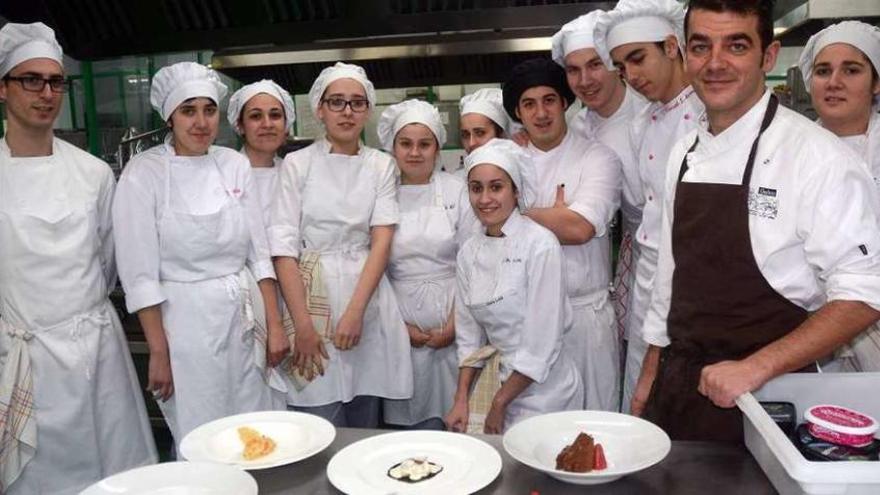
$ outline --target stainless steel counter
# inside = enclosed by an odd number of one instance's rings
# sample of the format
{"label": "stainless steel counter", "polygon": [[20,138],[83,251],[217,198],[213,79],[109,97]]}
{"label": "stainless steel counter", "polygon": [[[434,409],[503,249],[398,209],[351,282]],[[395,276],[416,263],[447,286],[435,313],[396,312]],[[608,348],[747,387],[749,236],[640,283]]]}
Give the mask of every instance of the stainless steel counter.
{"label": "stainless steel counter", "polygon": [[[670,454],[658,465],[608,484],[585,487],[563,483],[519,463],[510,457],[501,446],[501,436],[478,436],[497,449],[502,457],[503,467],[500,476],[478,494],[529,495],[535,489],[542,495],[590,494],[594,495],[617,494],[659,495],[710,494],[715,495],[740,494],[759,495],[776,493],[757,463],[745,449],[700,442],[673,442]],[[388,432],[388,430],[367,430],[340,428],[334,441],[325,451],[305,461],[267,470],[250,472],[257,479],[260,495],[285,495],[294,494],[325,495],[341,493],[332,486],[325,474],[326,466],[335,453],[350,444],[366,437]]]}

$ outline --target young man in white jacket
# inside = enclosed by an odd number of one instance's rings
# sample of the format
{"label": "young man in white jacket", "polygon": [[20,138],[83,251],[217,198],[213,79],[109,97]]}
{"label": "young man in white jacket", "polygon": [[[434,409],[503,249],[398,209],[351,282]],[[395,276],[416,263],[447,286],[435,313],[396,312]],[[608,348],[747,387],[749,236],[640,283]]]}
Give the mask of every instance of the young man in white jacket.
{"label": "young man in white jacket", "polygon": [[0,32],[0,101],[5,102],[8,127],[0,148],[0,367],[0,492],[8,495],[76,493],[108,475],[156,462],[156,453],[143,402],[121,324],[107,296],[116,281],[110,209],[116,183],[108,164],[53,136],[53,129],[67,86],[62,65],[62,52],[51,29],[43,24],[8,24]]}
{"label": "young man in white jacket", "polygon": [[575,98],[567,84],[563,69],[549,59],[531,59],[514,67],[502,90],[504,106],[511,118],[522,123],[530,139],[526,149],[536,165],[538,177],[538,197],[535,205],[524,214],[553,232],[563,246],[567,292],[574,310],[574,325],[566,335],[566,350],[578,366],[585,389],[585,408],[618,411],[619,354],[614,313],[609,298],[611,275],[610,244],[607,229],[620,203],[621,177],[620,160],[616,154],[598,141],[568,131],[564,112]]}

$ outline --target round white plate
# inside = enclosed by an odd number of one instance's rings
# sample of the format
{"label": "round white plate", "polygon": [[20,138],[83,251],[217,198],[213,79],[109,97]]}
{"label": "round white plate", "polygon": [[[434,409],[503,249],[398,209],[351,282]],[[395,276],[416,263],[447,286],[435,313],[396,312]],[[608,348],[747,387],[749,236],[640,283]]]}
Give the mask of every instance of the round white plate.
{"label": "round white plate", "polygon": [[[578,484],[596,484],[609,482],[651,466],[661,461],[669,453],[671,442],[667,434],[654,424],[639,418],[625,414],[597,411],[566,411],[531,417],[515,425],[504,434],[503,445],[506,451],[519,462],[544,472],[562,481]],[[564,447],[571,444],[580,432],[585,432],[593,437],[596,442],[602,444],[608,465],[607,469],[586,473],[573,473],[555,469],[557,456]]]}
{"label": "round white plate", "polygon": [[212,463],[172,462],[141,467],[111,476],[85,489],[80,495],[257,495],[258,491],[257,483],[251,475],[235,467]]}
{"label": "round white plate", "polygon": [[[191,461],[217,462],[234,465],[247,470],[264,469],[292,463],[305,459],[322,451],[333,442],[336,432],[332,424],[322,418],[314,415],[289,411],[263,411],[229,416],[201,425],[186,435],[180,445],[181,455]],[[240,440],[237,429],[243,426],[254,428],[262,434],[271,437],[276,443],[275,451],[264,457],[249,461],[243,459],[242,454],[244,445]]]}
{"label": "round white plate", "polygon": [[[487,443],[464,434],[438,431],[403,431],[373,436],[352,444],[338,452],[328,463],[327,475],[331,483],[339,490],[350,495],[407,495],[411,494],[428,495],[443,495],[473,493],[491,483],[501,471],[502,463],[499,453]],[[387,475],[388,470],[395,465],[411,457],[426,457],[430,461],[443,467],[442,471],[430,479],[415,483],[394,480]]]}

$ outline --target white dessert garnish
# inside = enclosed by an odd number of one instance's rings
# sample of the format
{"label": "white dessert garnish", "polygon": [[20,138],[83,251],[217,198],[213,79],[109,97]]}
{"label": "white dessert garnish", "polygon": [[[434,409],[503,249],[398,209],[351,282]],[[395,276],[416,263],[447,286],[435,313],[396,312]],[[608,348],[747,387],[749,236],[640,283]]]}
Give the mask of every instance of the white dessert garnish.
{"label": "white dessert garnish", "polygon": [[413,457],[405,460],[401,463],[388,471],[388,475],[397,480],[407,478],[411,481],[418,481],[442,471],[442,467],[434,463],[427,461],[427,457]]}

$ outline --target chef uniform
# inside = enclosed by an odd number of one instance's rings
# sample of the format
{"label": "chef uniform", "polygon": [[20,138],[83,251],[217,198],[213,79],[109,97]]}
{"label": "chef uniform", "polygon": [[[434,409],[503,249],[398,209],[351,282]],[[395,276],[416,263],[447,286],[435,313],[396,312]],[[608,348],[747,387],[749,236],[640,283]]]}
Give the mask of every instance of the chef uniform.
{"label": "chef uniform", "polygon": [[[108,296],[116,281],[110,213],[116,183],[108,164],[55,137],[50,156],[17,157],[5,138],[0,141],[0,367],[0,492],[9,495],[74,494],[108,475],[156,462],[157,456],[142,397],[122,327]],[[51,29],[41,23],[27,24],[8,23],[0,31],[0,76],[8,75],[16,66],[33,59],[51,59],[62,65],[62,52]],[[6,80],[6,86],[19,85],[17,81]],[[8,137],[18,129],[10,127]]]}
{"label": "chef uniform", "polygon": [[[635,152],[637,147],[631,142],[632,136],[630,130],[631,123],[649,103],[640,94],[627,86],[623,101],[614,113],[607,118],[586,107],[577,113],[568,124],[571,133],[589,139],[596,139],[614,152],[621,163],[622,181],[622,192],[620,204],[622,220],[622,235],[613,285],[613,300],[619,340],[625,336],[632,302],[632,288],[635,282],[635,268],[638,257],[637,245],[633,241],[633,237],[641,221],[644,200]],[[593,36],[596,20],[605,13],[599,9],[579,17],[563,26],[552,38],[552,59],[561,66],[566,67],[565,57],[578,50],[595,49]],[[628,410],[630,404],[624,403],[621,408]]]}
{"label": "chef uniform", "polygon": [[[398,185],[400,220],[394,235],[387,270],[389,279],[394,289],[404,321],[424,331],[445,327],[453,306],[455,287],[455,260],[460,246],[480,226],[469,203],[465,183],[459,178],[441,171],[434,171],[427,184]],[[457,385],[457,367],[456,349],[454,344],[440,349],[411,347],[413,375],[413,397],[406,400],[385,400],[383,404],[385,423],[399,425],[444,428],[441,417],[451,409]],[[382,114],[378,124],[378,135],[384,149],[393,153],[394,140],[398,132],[409,124],[422,124],[432,131],[439,149],[446,142],[446,132],[437,109],[428,103],[417,100],[408,100],[387,108]]]}
{"label": "chef uniform", "polygon": [[[621,186],[621,167],[616,154],[596,140],[589,140],[566,130],[562,142],[552,150],[544,151],[530,143],[527,149],[537,171],[538,191],[534,207],[550,207],[554,205],[558,185],[564,185],[566,206],[592,225],[595,230],[594,237],[584,244],[562,246],[568,293],[574,311],[571,331],[566,334],[566,350],[577,364],[585,390],[585,408],[612,411],[619,410],[619,350],[613,307],[610,301],[611,266],[610,243],[607,228],[619,206]],[[553,87],[566,102],[574,101],[574,97],[565,80],[564,71],[549,59],[533,59],[516,66],[503,88],[505,107],[512,119],[518,120],[515,111],[522,93],[531,87],[542,86]]]}
{"label": "chef uniform", "polygon": [[[659,235],[668,155],[673,145],[686,134],[697,127],[699,118],[704,112],[704,106],[692,87],[688,86],[669,102],[653,101],[635,117],[630,128],[630,141],[635,147],[635,158],[642,187],[643,207],[641,221],[635,235],[637,258],[631,306],[627,322],[626,337],[628,342],[624,376],[623,407],[628,411],[648,346],[642,337],[643,322],[649,306],[658,260]],[[614,67],[610,54],[615,47],[636,42],[661,42],[672,34],[679,40],[679,47],[683,47],[684,9],[677,0],[621,0],[614,9],[599,17],[595,25],[594,36],[597,51],[611,71]]]}
{"label": "chef uniform", "polygon": [[[581,409],[583,402],[583,387],[576,364],[563,349],[565,332],[572,326],[572,310],[567,296],[565,266],[561,248],[554,234],[514,209],[502,227],[503,237],[477,234],[467,240],[458,255],[457,266],[456,342],[460,364],[486,344],[494,346],[500,353],[500,376],[503,383],[514,370],[534,381],[507,406],[504,424],[505,429],[530,416],[556,411]],[[468,170],[485,163],[493,164],[507,172],[519,192],[519,209],[524,210],[532,205],[537,191],[537,174],[527,155],[512,141],[493,139],[469,155],[466,160]]]}
{"label": "chef uniform", "polygon": [[644,415],[665,429],[673,439],[742,442],[742,417],[737,408],[721,409],[697,391],[702,367],[721,361],[742,359],[792,331],[823,305],[834,300],[860,301],[880,309],[880,231],[878,227],[878,193],[858,156],[832,135],[794,112],[780,106],[769,90],[744,116],[715,137],[703,125],[678,142],[670,155],[662,228],[660,258],[651,307],[645,322],[645,338],[650,344],[665,347]]}
{"label": "chef uniform", "polygon": [[[289,133],[296,119],[294,104],[291,95],[274,81],[264,79],[244,86],[232,94],[229,101],[227,116],[228,122],[238,135],[243,136],[243,130],[240,125],[241,114],[249,100],[259,94],[266,94],[275,98],[281,104],[285,114],[285,132]],[[279,167],[282,161],[282,157],[274,156],[272,167],[252,167],[251,171],[263,213],[264,224],[269,225],[269,209],[276,187]],[[244,145],[240,151],[245,154]]]}
{"label": "chef uniform", "polygon": [[[361,145],[355,156],[331,152],[331,143],[324,137],[309,146],[287,155],[281,167],[278,187],[271,209],[269,233],[272,255],[297,258],[309,252],[318,253],[330,310],[330,328],[335,328],[350,300],[370,250],[370,228],[376,226],[396,225],[400,220],[396,195],[396,167],[391,157],[381,151]],[[408,335],[392,287],[384,275],[375,290],[364,314],[361,338],[356,346],[348,350],[339,350],[333,345],[331,336],[323,335],[329,359],[325,364],[325,372],[298,391],[292,388],[287,403],[299,409],[339,419],[339,409],[349,407],[344,416],[364,416],[353,409],[369,409],[370,415],[377,414],[377,408],[372,405],[374,398],[409,399],[413,392],[412,363]],[[317,111],[326,88],[335,80],[349,78],[359,82],[364,88],[371,106],[375,104],[375,92],[363,69],[351,64],[338,63],[325,69],[312,86],[309,96],[313,112]],[[353,426],[369,426],[379,420],[371,417]]]}
{"label": "chef uniform", "polygon": [[[128,309],[131,313],[159,304],[173,372],[174,395],[159,404],[177,445],[189,432],[201,424],[229,415],[273,408],[272,394],[254,357],[256,342],[253,331],[252,300],[246,285],[245,265],[257,280],[274,277],[262,216],[248,160],[236,151],[213,145],[204,156],[180,156],[175,153],[172,133],[163,144],[134,156],[121,176],[113,210],[119,267]],[[166,122],[183,101],[197,97],[209,98],[219,104],[226,90],[215,72],[199,64],[184,62],[159,69],[151,87],[151,103]]]}
{"label": "chef uniform", "polygon": [[[874,71],[880,68],[880,28],[858,21],[844,21],[828,27],[814,35],[809,39],[799,60],[799,64],[807,91],[810,91],[814,61],[821,51],[829,45],[837,43],[846,43],[859,50],[869,61]],[[823,365],[823,371],[880,371],[880,324],[875,324],[856,338],[853,342],[838,351],[838,359]],[[872,110],[867,130],[864,134],[839,137],[866,162],[876,185],[880,188],[880,110],[879,97],[875,94],[874,99],[875,104]]]}
{"label": "chef uniform", "polygon": [[[257,343],[254,356],[257,364],[272,389],[272,409],[285,409],[288,388],[280,372],[275,368],[266,367],[267,355],[268,326],[260,287],[252,273],[246,272],[249,293],[253,298],[254,335]],[[250,99],[260,94],[266,94],[276,99],[282,107],[285,117],[285,135],[289,133],[296,119],[294,103],[289,93],[273,81],[266,79],[243,86],[231,95],[227,111],[227,119],[230,125],[240,136],[245,136],[241,125],[242,113]],[[263,223],[267,226],[270,220],[269,213],[270,205],[276,189],[278,173],[282,159],[275,154],[272,166],[256,166],[252,163],[251,174],[261,209]],[[282,301],[280,290],[276,290],[278,303]],[[239,152],[247,158],[244,145]]]}

